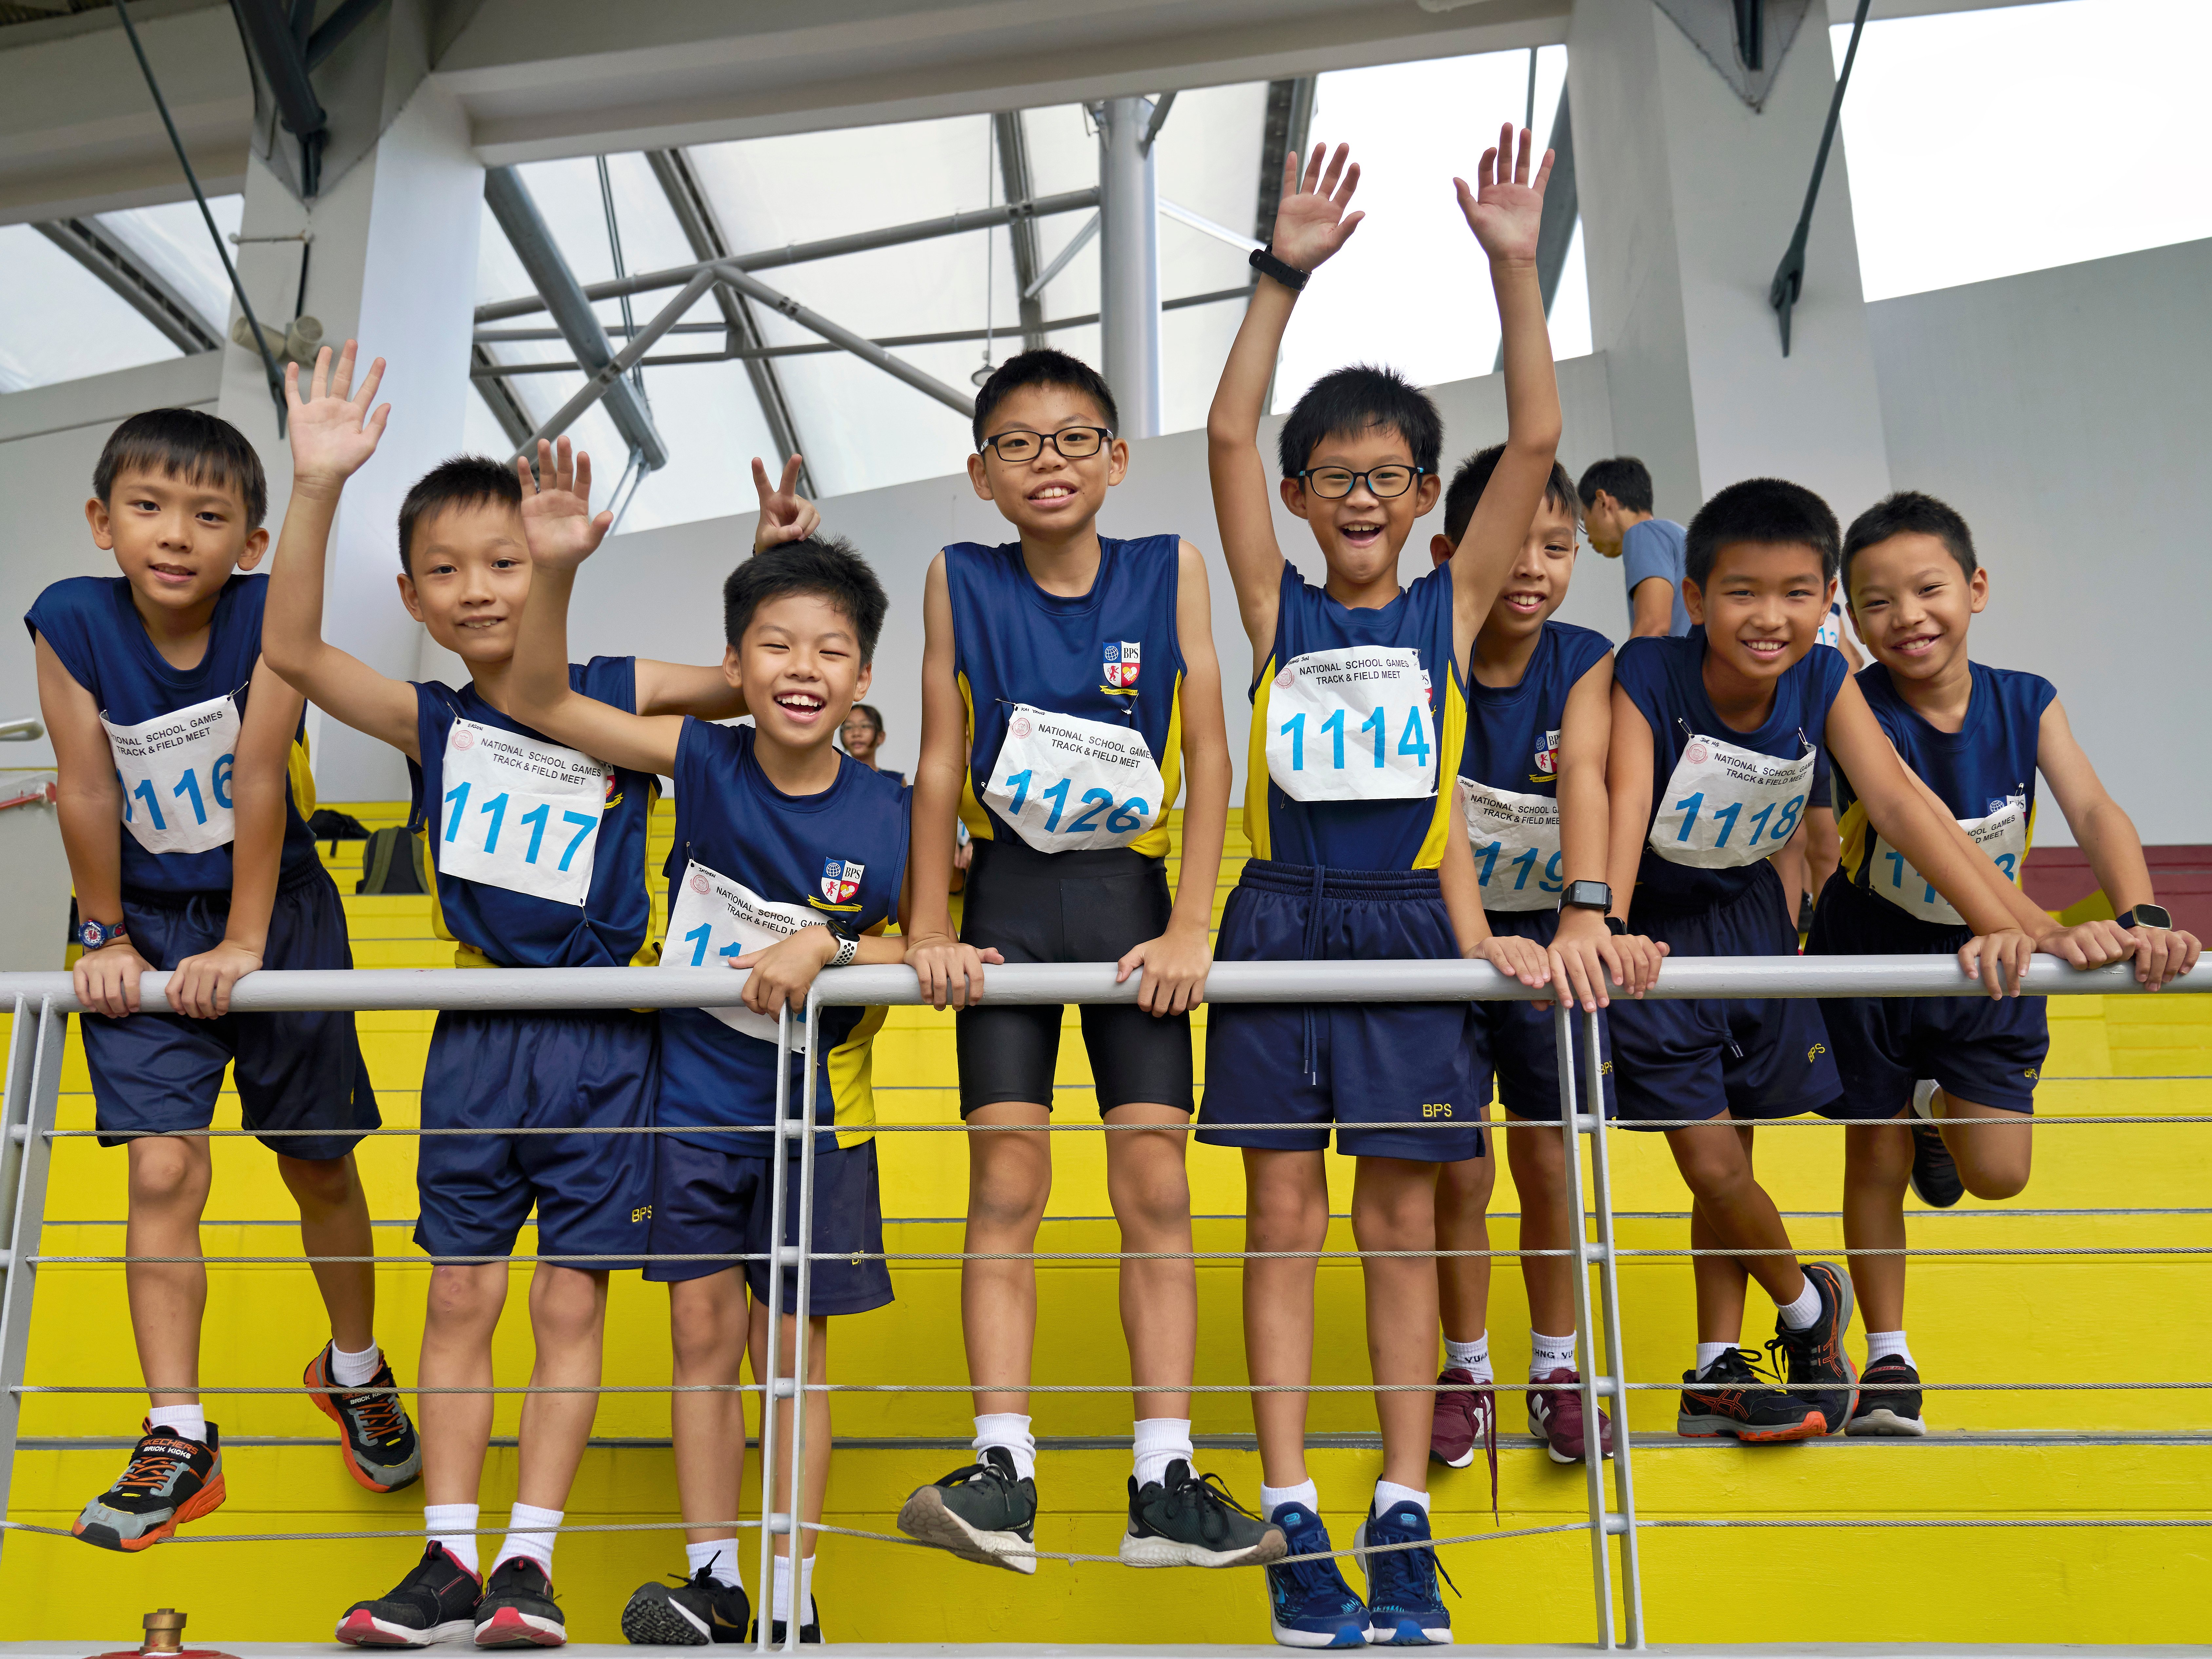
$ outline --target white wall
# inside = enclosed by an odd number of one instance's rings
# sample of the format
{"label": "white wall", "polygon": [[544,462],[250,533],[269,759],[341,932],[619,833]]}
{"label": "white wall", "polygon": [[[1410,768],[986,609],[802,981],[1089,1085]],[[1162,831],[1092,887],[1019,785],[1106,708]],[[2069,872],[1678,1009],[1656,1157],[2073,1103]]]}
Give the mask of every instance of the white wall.
{"label": "white wall", "polygon": [[[1965,514],[1990,575],[1991,602],[1973,626],[1976,658],[2051,678],[2100,775],[2151,845],[2212,842],[2212,783],[2196,702],[2212,620],[2200,502],[2212,417],[2212,240],[2203,240],[1883,301],[1869,307],[1893,483],[1939,495]],[[2042,842],[2073,845],[2061,815],[2051,811],[2038,822]],[[1846,523],[1867,501],[1833,502]]]}

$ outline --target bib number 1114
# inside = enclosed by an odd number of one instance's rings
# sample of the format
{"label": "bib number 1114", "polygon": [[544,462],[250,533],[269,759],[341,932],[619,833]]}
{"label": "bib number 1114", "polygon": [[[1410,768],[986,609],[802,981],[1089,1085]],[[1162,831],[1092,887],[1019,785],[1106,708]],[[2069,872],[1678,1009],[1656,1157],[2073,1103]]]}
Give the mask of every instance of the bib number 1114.
{"label": "bib number 1114", "polygon": [[[1356,766],[1367,759],[1371,738],[1371,768],[1379,771],[1389,764],[1386,749],[1391,717],[1387,708],[1376,707],[1358,726],[1352,745]],[[1315,764],[1319,766],[1324,748],[1330,769],[1342,772],[1347,767],[1346,710],[1340,707],[1316,725]],[[1415,765],[1425,769],[1432,751],[1425,707],[1417,704],[1409,708],[1401,730],[1398,733],[1395,754],[1411,758]],[[1308,714],[1301,711],[1278,727],[1280,734],[1290,738],[1292,772],[1306,770]]]}

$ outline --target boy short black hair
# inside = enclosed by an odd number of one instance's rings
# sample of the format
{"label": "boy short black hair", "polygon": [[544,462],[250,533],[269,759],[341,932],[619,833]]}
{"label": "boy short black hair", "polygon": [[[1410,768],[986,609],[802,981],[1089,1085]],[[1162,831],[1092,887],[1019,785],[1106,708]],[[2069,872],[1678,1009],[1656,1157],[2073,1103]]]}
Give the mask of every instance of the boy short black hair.
{"label": "boy short black hair", "polygon": [[1638,458],[1624,456],[1599,460],[1585,470],[1578,483],[1579,494],[1583,503],[1593,502],[1598,491],[1607,493],[1624,509],[1645,513],[1654,512],[1654,484],[1648,467]]}
{"label": "boy short black hair", "polygon": [[1041,348],[1019,353],[999,366],[976,394],[972,428],[974,441],[979,451],[983,445],[988,421],[999,405],[1015,392],[1035,385],[1068,387],[1090,398],[1097,406],[1109,428],[1118,432],[1118,410],[1109,387],[1101,374],[1079,359],[1053,348]]}
{"label": "boy short black hair", "polygon": [[1753,478],[1733,483],[1712,495],[1698,511],[1688,526],[1685,560],[1685,578],[1704,588],[1710,580],[1719,550],[1726,545],[1744,542],[1802,544],[1818,554],[1824,580],[1834,579],[1839,562],[1840,532],[1836,516],[1821,497],[1802,485],[1776,478]]}
{"label": "boy short black hair", "polygon": [[403,570],[411,577],[411,540],[419,523],[449,508],[499,502],[520,509],[522,496],[520,481],[511,465],[478,455],[462,453],[441,463],[422,477],[410,489],[400,507],[398,522],[399,556]]}
{"label": "boy short black hair", "polygon": [[[1501,442],[1477,452],[1459,465],[1444,495],[1444,536],[1455,546],[1465,533],[1474,510],[1505,447]],[[1545,500],[1567,514],[1580,527],[1583,506],[1564,466],[1554,460],[1546,483]]]}
{"label": "boy short black hair", "polygon": [[1961,574],[1971,579],[1978,566],[1969,529],[1962,516],[1949,505],[1925,493],[1910,490],[1895,492],[1855,518],[1843,540],[1840,567],[1846,595],[1849,592],[1849,570],[1855,554],[1899,534],[1922,533],[1939,538],[1960,568]]}
{"label": "boy short black hair", "polygon": [[726,640],[737,647],[761,605],[793,594],[821,598],[845,614],[858,633],[862,665],[871,664],[888,607],[886,592],[864,558],[842,538],[818,535],[776,546],[747,558],[726,581],[724,591]]}
{"label": "boy short black hair", "polygon": [[1330,436],[1355,436],[1379,429],[1393,429],[1407,442],[1414,464],[1425,474],[1435,475],[1440,467],[1443,422],[1433,401],[1401,374],[1388,368],[1361,364],[1339,368],[1315,381],[1295,403],[1279,435],[1279,460],[1282,476],[1291,478],[1307,468],[1313,450]]}
{"label": "boy short black hair", "polygon": [[248,533],[262,526],[268,507],[265,474],[257,452],[237,428],[217,416],[191,408],[171,407],[147,410],[124,420],[109,436],[96,463],[93,481],[94,495],[109,503],[117,476],[129,469],[155,472],[194,483],[236,491],[243,501]]}

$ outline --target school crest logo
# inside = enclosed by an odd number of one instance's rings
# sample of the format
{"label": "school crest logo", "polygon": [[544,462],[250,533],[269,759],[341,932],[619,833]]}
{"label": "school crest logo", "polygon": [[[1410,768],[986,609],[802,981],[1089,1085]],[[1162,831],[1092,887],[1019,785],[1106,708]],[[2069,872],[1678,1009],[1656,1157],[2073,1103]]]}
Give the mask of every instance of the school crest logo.
{"label": "school crest logo", "polygon": [[1556,774],[1557,757],[1559,732],[1555,730],[1544,732],[1540,745],[1534,752],[1533,757],[1536,773],[1541,778],[1550,778]]}
{"label": "school crest logo", "polygon": [[1105,685],[1111,690],[1130,690],[1134,688],[1139,676],[1141,645],[1139,641],[1109,641],[1103,642],[1102,649],[1103,662],[1102,673]]}
{"label": "school crest logo", "polygon": [[860,889],[864,872],[863,864],[831,858],[826,860],[819,885],[825,898],[833,904],[843,904],[852,900]]}

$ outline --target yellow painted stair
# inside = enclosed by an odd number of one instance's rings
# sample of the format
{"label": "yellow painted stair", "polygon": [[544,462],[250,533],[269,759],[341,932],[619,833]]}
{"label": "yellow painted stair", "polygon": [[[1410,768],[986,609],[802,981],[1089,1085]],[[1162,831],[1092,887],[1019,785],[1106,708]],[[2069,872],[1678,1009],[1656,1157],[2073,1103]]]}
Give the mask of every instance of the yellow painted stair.
{"label": "yellow painted stair", "polygon": [[[1753,1449],[1673,1440],[1671,1393],[1634,1396],[1639,1504],[1645,1519],[2063,1518],[2063,1529],[1650,1530],[1643,1540],[1649,1627],[1656,1641],[2177,1642],[2197,1639],[2212,1532],[2100,1528],[2108,1517],[2212,1517],[2212,1397],[2201,1391],[1931,1393],[1929,1440]],[[1936,1258],[1913,1266],[1915,1355],[1932,1382],[2212,1381],[2212,1331],[2197,1316],[2212,1291],[2212,1125],[2047,1128],[2029,1192],[2012,1205],[1915,1213],[1916,1246],[1988,1249],[2191,1246],[2197,1256]],[[816,1583],[830,1634],[840,1641],[1264,1642],[1266,1611],[1257,1574],[1155,1573],[1135,1582],[1114,1564],[1046,1565],[1033,1579],[994,1573],[899,1545],[828,1536]],[[388,1589],[420,1550],[412,1540],[181,1544],[124,1559],[58,1538],[12,1533],[0,1549],[0,1639],[123,1638],[147,1607],[185,1607],[200,1642],[321,1640],[349,1601]],[[345,1477],[323,1417],[291,1387],[325,1335],[310,1277],[296,1261],[212,1268],[204,1380],[280,1391],[210,1400],[225,1436],[228,1504],[185,1536],[418,1528],[419,1492],[372,1497]],[[2212,998],[2055,1000],[2042,1115],[2212,1114]],[[828,1522],[884,1533],[906,1492],[967,1460],[968,1399],[958,1393],[842,1395]],[[1573,1534],[1446,1546],[1462,1641],[1587,1641],[1591,1632],[1588,1540]],[[1039,1395],[1044,1548],[1111,1554],[1125,1498],[1127,1395]],[[1346,1543],[1377,1470],[1356,1263],[1323,1264],[1316,1381],[1348,1389],[1313,1400],[1314,1468],[1337,1541]],[[15,1475],[11,1519],[59,1528],[112,1478],[142,1407],[123,1395],[33,1396]],[[963,1385],[955,1261],[895,1261],[896,1304],[832,1326],[837,1381]],[[42,1270],[29,1363],[33,1383],[136,1383],[119,1268],[55,1265]],[[573,1523],[660,1522],[675,1509],[664,1394],[609,1395],[568,1510]],[[1492,1522],[1486,1470],[1434,1472],[1439,1536],[1570,1523],[1583,1513],[1582,1471],[1555,1466],[1522,1435],[1519,1395],[1501,1394],[1500,1515]],[[1056,1262],[1042,1268],[1039,1380],[1094,1385],[1127,1381],[1110,1263]],[[939,1130],[881,1136],[888,1247],[896,1255],[957,1251],[967,1168],[961,1135]],[[372,1139],[360,1155],[380,1231],[380,1335],[404,1382],[414,1376],[427,1266],[412,1245],[413,1142]],[[556,1580],[575,1640],[618,1640],[617,1613],[632,1588],[683,1565],[676,1532],[577,1534],[560,1544]],[[251,1140],[221,1139],[204,1248],[212,1255],[297,1257],[298,1241],[271,1159]],[[878,1041],[878,1106],[886,1125],[957,1122],[951,1018],[899,1008]],[[119,1252],[124,1159],[85,1139],[56,1143],[45,1255]],[[1759,1135],[1759,1164],[1807,1248],[1839,1246],[1840,1132],[1777,1127]],[[1689,1363],[1691,1287],[1686,1260],[1634,1258],[1623,1266],[1628,1376],[1664,1383]],[[430,938],[427,899],[354,896],[361,844],[341,842],[332,857],[361,966],[442,967],[451,951]],[[1625,1246],[1682,1249],[1684,1193],[1661,1144],[1624,1133],[1613,1140]],[[1112,1249],[1100,1135],[1062,1135],[1044,1251]],[[667,1378],[665,1297],[631,1275],[613,1285],[606,1381],[652,1391]],[[362,1039],[388,1127],[413,1127],[430,1015],[362,1014]],[[1243,1383],[1237,1264],[1201,1263],[1200,1382]],[[1199,1395],[1200,1462],[1252,1501],[1260,1479],[1244,1396]],[[1199,1249],[1239,1249],[1243,1183],[1232,1153],[1191,1148]],[[1501,1376],[1517,1375],[1527,1320],[1517,1271],[1498,1262],[1490,1322]],[[1060,1120],[1092,1122],[1087,1065],[1071,1010],[1060,1060]],[[502,1383],[527,1379],[526,1267],[519,1267],[496,1356]],[[512,1446],[494,1450],[483,1493],[487,1525],[502,1520],[515,1479]],[[93,1103],[72,1032],[60,1121],[90,1127]],[[402,816],[388,805],[343,807],[374,828]],[[1335,1208],[1348,1205],[1351,1168],[1331,1158]],[[666,854],[671,811],[655,817],[652,865]],[[514,1435],[519,1401],[500,1401],[495,1431]],[[1502,1168],[1494,1210],[1518,1207]],[[1244,849],[1233,829],[1223,894]],[[1771,1311],[1754,1307],[1747,1335],[1762,1338]]]}

